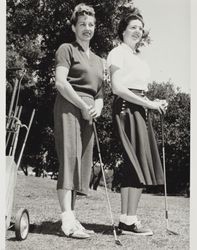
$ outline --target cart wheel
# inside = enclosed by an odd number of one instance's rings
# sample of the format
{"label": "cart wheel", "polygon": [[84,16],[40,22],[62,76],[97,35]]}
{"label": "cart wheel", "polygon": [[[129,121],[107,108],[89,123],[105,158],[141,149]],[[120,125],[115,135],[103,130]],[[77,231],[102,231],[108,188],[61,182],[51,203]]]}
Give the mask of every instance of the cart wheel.
{"label": "cart wheel", "polygon": [[25,240],[27,238],[29,231],[29,227],[30,223],[28,210],[26,209],[21,208],[17,213],[16,215],[15,224],[15,232],[17,240]]}

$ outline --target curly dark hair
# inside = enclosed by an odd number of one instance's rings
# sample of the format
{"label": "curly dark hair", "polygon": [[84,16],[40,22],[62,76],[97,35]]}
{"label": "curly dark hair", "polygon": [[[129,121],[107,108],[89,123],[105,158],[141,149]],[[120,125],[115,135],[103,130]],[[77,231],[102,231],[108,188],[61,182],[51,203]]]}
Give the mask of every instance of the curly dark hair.
{"label": "curly dark hair", "polygon": [[143,32],[141,40],[136,45],[135,51],[136,53],[140,53],[140,52],[139,48],[143,46],[149,45],[151,42],[150,36],[149,35],[149,31],[145,30],[144,27],[145,26],[142,14],[141,13],[138,8],[132,6],[134,5],[131,4],[127,4],[120,7],[120,11],[121,15],[120,20],[117,31],[117,34],[120,40],[123,42],[123,33],[126,29],[128,25],[131,20],[140,20],[143,26]]}
{"label": "curly dark hair", "polygon": [[119,23],[118,30],[118,35],[121,41],[123,41],[123,33],[126,29],[131,20],[137,20],[141,21],[141,22],[144,28],[144,23],[142,15],[138,13],[138,14],[129,13],[125,15],[121,18],[121,19]]}

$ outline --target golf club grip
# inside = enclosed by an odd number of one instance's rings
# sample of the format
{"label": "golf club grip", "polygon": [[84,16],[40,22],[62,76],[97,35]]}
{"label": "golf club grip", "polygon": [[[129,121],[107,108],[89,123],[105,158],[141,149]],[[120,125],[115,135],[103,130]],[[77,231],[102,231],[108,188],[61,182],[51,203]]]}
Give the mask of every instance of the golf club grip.
{"label": "golf club grip", "polygon": [[162,153],[163,163],[164,179],[164,191],[166,196],[167,194],[167,189],[166,184],[167,186],[166,177],[166,169],[165,154],[165,149],[164,134],[164,118],[162,114],[161,117],[161,124],[162,140]]}
{"label": "golf club grip", "polygon": [[168,211],[165,211],[165,218],[168,219]]}
{"label": "golf club grip", "polygon": [[161,125],[162,139],[162,148],[164,148],[164,143],[165,145],[164,140],[164,128],[163,123],[164,123],[163,119],[163,115],[161,115]]}
{"label": "golf club grip", "polygon": [[8,115],[9,118],[11,115],[14,103],[14,100],[16,95],[18,84],[19,83],[18,79],[16,79],[14,84],[14,88],[12,94],[10,105]]}
{"label": "golf club grip", "polygon": [[94,120],[93,122],[93,128],[95,136],[97,147],[99,155],[100,153],[100,147],[98,138],[96,126]]}
{"label": "golf club grip", "polygon": [[18,90],[16,99],[15,108],[16,109],[18,105],[19,98],[21,86],[21,83],[26,73],[26,69],[23,69],[23,73],[21,77],[20,78],[18,85]]}

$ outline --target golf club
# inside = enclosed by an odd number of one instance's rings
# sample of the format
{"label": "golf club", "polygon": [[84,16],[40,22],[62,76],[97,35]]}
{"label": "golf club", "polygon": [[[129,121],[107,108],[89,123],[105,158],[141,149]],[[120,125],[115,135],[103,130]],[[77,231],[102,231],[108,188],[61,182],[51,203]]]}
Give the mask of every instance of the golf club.
{"label": "golf club", "polygon": [[14,100],[15,102],[15,97],[17,93],[18,83],[19,82],[17,78],[15,81],[13,90],[11,100],[9,109],[7,118],[8,120],[6,124],[6,128],[8,128],[10,125],[11,120],[10,118],[13,110]]}
{"label": "golf club", "polygon": [[98,153],[99,159],[100,164],[103,177],[104,184],[105,188],[105,190],[108,206],[111,219],[112,227],[113,227],[113,231],[115,242],[115,244],[123,246],[122,245],[122,244],[118,238],[117,237],[115,225],[113,218],[111,206],[109,199],[107,188],[107,186],[105,176],[103,165],[100,149],[99,141],[98,138],[97,131],[95,123],[95,121],[93,121],[93,128],[95,136]]}
{"label": "golf club", "polygon": [[167,192],[167,188],[166,175],[166,171],[165,156],[164,133],[164,115],[161,115],[161,124],[162,140],[162,153],[163,163],[164,179],[164,189],[165,205],[165,212],[166,226],[166,230],[169,235],[178,235],[178,233],[173,231],[169,229],[168,218],[168,209]]}
{"label": "golf club", "polygon": [[22,76],[21,76],[19,81],[18,84],[17,94],[15,104],[15,110],[17,108],[18,104],[19,98],[21,87],[21,83],[26,73],[26,69],[22,69]]}

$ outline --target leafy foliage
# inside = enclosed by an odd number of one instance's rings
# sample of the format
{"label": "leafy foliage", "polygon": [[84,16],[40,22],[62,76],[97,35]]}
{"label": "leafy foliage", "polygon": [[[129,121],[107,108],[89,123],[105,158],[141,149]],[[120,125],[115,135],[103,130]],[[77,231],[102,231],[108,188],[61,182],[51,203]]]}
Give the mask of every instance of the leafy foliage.
{"label": "leafy foliage", "polygon": [[[165,156],[167,172],[167,181],[169,192],[179,193],[188,192],[189,185],[190,181],[190,94],[182,93],[179,89],[175,89],[173,84],[169,82],[165,84],[165,83],[158,84],[154,82],[153,84],[149,86],[149,90],[148,95],[151,97],[155,96],[156,98],[165,99],[168,101],[169,105],[167,112],[164,118]],[[153,121],[160,148],[161,150],[161,126],[157,126],[161,123],[160,117],[155,115]]]}

